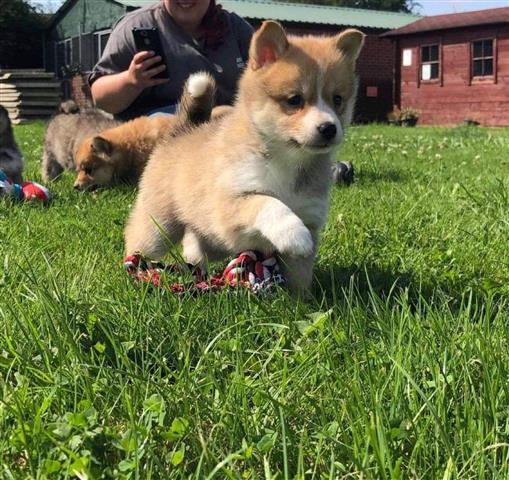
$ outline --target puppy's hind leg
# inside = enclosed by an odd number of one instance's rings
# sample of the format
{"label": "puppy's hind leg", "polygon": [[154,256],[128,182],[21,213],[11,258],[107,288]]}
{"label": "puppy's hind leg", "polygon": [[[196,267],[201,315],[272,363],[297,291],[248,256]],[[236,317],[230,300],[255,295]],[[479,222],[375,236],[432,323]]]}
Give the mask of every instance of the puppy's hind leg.
{"label": "puppy's hind leg", "polygon": [[166,254],[170,248],[181,240],[183,235],[183,226],[176,224],[160,223],[147,212],[141,202],[137,202],[129,218],[125,231],[125,254],[128,255],[136,253],[140,253],[150,259],[155,260],[160,258]]}
{"label": "puppy's hind leg", "polygon": [[44,150],[42,162],[41,173],[44,181],[47,182],[55,179],[63,172],[63,168],[57,161],[55,156],[49,149],[45,148]]}
{"label": "puppy's hind leg", "polygon": [[180,100],[177,109],[177,127],[185,128],[187,126],[196,126],[210,120],[211,112],[214,106],[215,100],[215,90],[216,86],[214,78],[209,74],[204,72],[200,72],[191,75],[187,80]]}

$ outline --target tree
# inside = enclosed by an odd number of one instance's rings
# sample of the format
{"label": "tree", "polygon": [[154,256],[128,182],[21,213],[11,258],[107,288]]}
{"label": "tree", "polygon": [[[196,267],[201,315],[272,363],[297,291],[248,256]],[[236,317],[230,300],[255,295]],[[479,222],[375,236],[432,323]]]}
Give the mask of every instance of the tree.
{"label": "tree", "polygon": [[320,5],[339,6],[345,7],[367,9],[403,12],[410,12],[419,4],[413,0],[286,0],[294,3],[308,3]]}
{"label": "tree", "polygon": [[29,4],[27,0],[0,0],[0,68],[33,68],[42,66],[42,34],[45,24],[45,17],[39,12],[38,8]]}

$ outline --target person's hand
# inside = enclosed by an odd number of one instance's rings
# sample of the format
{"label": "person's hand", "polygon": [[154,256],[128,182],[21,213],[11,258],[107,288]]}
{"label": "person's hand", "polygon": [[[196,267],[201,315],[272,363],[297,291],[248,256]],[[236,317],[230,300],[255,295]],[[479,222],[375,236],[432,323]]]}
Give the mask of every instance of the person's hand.
{"label": "person's hand", "polygon": [[165,70],[166,66],[163,64],[153,68],[152,67],[163,59],[159,56],[155,56],[154,52],[150,51],[141,51],[134,55],[128,69],[128,77],[132,85],[142,89],[159,85],[167,82],[169,78],[152,78],[157,74]]}

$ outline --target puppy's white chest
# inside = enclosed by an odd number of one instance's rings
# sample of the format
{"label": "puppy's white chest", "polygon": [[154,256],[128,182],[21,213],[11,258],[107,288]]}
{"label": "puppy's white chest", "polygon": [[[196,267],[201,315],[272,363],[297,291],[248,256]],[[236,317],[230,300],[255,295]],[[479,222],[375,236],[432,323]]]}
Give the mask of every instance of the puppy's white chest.
{"label": "puppy's white chest", "polygon": [[316,228],[321,228],[326,218],[329,203],[327,191],[318,193],[306,185],[299,185],[299,168],[297,163],[279,161],[256,155],[248,158],[241,169],[237,170],[235,177],[235,190],[239,193],[257,193],[270,195],[280,200],[286,205],[307,225]]}
{"label": "puppy's white chest", "polygon": [[326,220],[329,207],[329,196],[323,196],[308,199],[300,205],[297,209],[299,215],[303,220],[305,224],[317,228],[322,228]]}

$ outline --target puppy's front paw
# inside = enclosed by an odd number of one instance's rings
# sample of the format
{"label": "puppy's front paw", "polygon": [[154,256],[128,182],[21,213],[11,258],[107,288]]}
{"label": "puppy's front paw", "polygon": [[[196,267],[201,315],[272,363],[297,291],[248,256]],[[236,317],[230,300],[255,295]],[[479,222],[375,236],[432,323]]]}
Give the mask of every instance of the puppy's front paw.
{"label": "puppy's front paw", "polygon": [[314,245],[311,233],[308,229],[298,217],[295,216],[291,219],[285,219],[277,229],[273,233],[274,240],[272,241],[278,252],[292,256],[308,256],[312,254]]}
{"label": "puppy's front paw", "polygon": [[256,226],[263,236],[271,242],[279,253],[286,254],[292,256],[310,256],[313,252],[314,244],[312,236],[309,230],[304,224],[301,219],[294,214],[290,209],[280,202],[274,200],[274,202],[266,206],[257,217]]}

